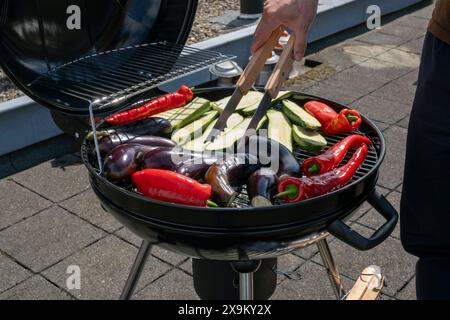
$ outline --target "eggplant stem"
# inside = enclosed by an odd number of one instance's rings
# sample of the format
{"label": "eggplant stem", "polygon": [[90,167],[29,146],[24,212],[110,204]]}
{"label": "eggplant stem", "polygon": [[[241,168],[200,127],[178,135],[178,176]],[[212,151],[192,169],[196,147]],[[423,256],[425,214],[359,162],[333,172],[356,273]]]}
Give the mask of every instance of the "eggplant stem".
{"label": "eggplant stem", "polygon": [[[99,138],[105,137],[110,135],[111,134],[107,131],[96,131],[96,135],[98,139]],[[92,131],[87,134],[86,139],[89,141],[93,141],[94,139],[94,135]]]}
{"label": "eggplant stem", "polygon": [[208,207],[211,207],[216,208],[220,206],[216,203],[210,200],[207,200],[206,203]]}

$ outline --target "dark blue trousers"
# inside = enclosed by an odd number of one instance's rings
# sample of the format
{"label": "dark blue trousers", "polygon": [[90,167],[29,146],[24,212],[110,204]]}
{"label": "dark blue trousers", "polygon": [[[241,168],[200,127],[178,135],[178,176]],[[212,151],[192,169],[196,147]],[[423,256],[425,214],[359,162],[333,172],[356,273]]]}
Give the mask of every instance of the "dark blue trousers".
{"label": "dark blue trousers", "polygon": [[416,94],[412,110],[409,126],[401,208],[401,239],[405,250],[419,257],[416,269],[417,298],[422,299],[450,299],[450,46],[428,32],[425,39]]}

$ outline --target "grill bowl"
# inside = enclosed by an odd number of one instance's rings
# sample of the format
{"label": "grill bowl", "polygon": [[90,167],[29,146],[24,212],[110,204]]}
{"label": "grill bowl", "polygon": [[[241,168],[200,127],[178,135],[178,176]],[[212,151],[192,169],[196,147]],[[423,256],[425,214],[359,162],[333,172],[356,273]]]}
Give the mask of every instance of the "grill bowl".
{"label": "grill bowl", "polygon": [[[360,133],[370,137],[374,143],[370,148],[369,156],[350,184],[334,192],[298,203],[277,205],[270,207],[255,208],[249,207],[244,193],[239,196],[235,206],[230,208],[202,208],[168,203],[146,198],[138,194],[115,185],[99,174],[89,161],[86,150],[86,141],[83,145],[82,150],[83,160],[90,174],[91,185],[101,202],[104,208],[138,236],[169,249],[192,257],[225,260],[252,259],[262,255],[266,258],[283,254],[287,248],[291,248],[293,243],[303,242],[307,244],[312,239],[323,236],[330,224],[337,220],[345,219],[365,201],[369,198],[374,191],[378,176],[378,170],[385,154],[385,142],[381,131],[368,119],[363,117]],[[208,88],[195,91],[196,95],[214,100],[230,95],[234,88]],[[340,111],[344,106],[322,98],[301,93],[297,93],[294,99],[312,99],[322,101]],[[312,155],[296,149],[294,153],[300,160]],[[327,137],[330,146],[342,137]]]}

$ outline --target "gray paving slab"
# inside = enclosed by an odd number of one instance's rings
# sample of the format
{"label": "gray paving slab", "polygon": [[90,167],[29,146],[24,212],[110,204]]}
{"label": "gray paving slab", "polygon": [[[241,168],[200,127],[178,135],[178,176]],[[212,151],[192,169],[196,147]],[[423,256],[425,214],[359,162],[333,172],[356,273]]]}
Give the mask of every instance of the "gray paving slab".
{"label": "gray paving slab", "polygon": [[410,14],[401,17],[389,23],[388,27],[407,26],[407,27],[416,28],[422,31],[427,29],[429,22],[429,18],[421,17],[416,15]]}
{"label": "gray paving slab", "polygon": [[[71,294],[80,299],[118,299],[127,279],[128,275],[137,253],[137,249],[133,246],[114,236],[110,235],[73,255],[65,259],[49,269],[44,271],[43,275],[62,288],[69,291]],[[137,290],[141,289],[170,270],[171,266],[151,256],[148,259],[137,287]],[[81,290],[75,289],[71,290],[67,289],[66,282],[69,275],[67,272],[68,267],[74,265],[79,266],[81,273]]]}
{"label": "gray paving slab", "polygon": [[39,275],[36,275],[14,287],[1,294],[0,295],[0,300],[72,300],[72,297],[62,290],[56,286]]}
{"label": "gray paving slab", "polygon": [[[282,282],[277,288],[271,299],[274,300],[335,300],[334,292],[329,281],[328,275],[325,268],[311,261],[306,261],[298,270],[302,275],[302,280],[287,280]],[[345,289],[353,287],[353,281],[347,278],[343,278],[343,285]]]}
{"label": "gray paving slab", "polygon": [[384,132],[384,134],[386,141],[386,156],[380,168],[380,175],[378,183],[383,186],[390,189],[394,189],[402,182],[403,178],[404,165],[406,148],[407,129],[397,126],[392,126]]}
{"label": "gray paving slab", "polygon": [[372,121],[382,132],[384,131],[390,127],[390,125],[379,121],[373,120]]}
{"label": "gray paving slab", "polygon": [[4,179],[0,181],[0,202],[2,205],[0,209],[0,230],[20,221],[44,209],[49,207],[52,203],[49,201],[19,185],[10,179]]}
{"label": "gray paving slab", "polygon": [[327,48],[314,54],[307,57],[307,58],[333,66],[339,71],[350,67],[367,60],[368,58],[364,56],[354,54],[344,51],[344,46],[332,46],[334,47]]}
{"label": "gray paving slab", "polygon": [[323,83],[319,83],[305,90],[305,92],[314,95],[330,99],[345,105],[350,105],[354,101],[360,98],[364,95],[357,91],[352,89],[338,86],[331,83],[327,84]]}
{"label": "gray paving slab", "polygon": [[19,183],[50,200],[55,202],[59,202],[77,194],[85,190],[89,187],[88,174],[86,169],[83,165],[79,164],[80,159],[72,155],[68,155],[51,161],[49,161],[16,174],[12,176],[13,180]]}
{"label": "gray paving slab", "polygon": [[80,194],[68,199],[60,204],[62,207],[95,225],[108,232],[113,232],[119,229],[122,225],[109,213],[105,212],[105,210],[101,207],[100,202],[92,190],[88,189]]}
{"label": "gray paving slab", "polygon": [[386,100],[390,100],[394,102],[397,102],[405,104],[412,105],[414,99],[416,88],[412,83],[408,85],[404,83],[400,78],[391,82],[371,93],[372,96],[385,98]]}
{"label": "gray paving slab", "polygon": [[394,27],[390,26],[390,24],[385,24],[387,25],[382,25],[381,30],[380,28],[379,32],[396,36],[408,41],[419,38],[420,37],[425,35],[426,31],[426,29],[420,29],[403,25],[398,25]]}
{"label": "gray paving slab", "polygon": [[424,37],[423,37],[416,39],[403,44],[398,47],[397,48],[397,49],[413,53],[417,54],[421,54],[423,47],[424,41]]}
{"label": "gray paving slab", "polygon": [[[372,209],[372,207],[367,201],[363,203],[350,218],[350,221],[356,221],[360,218],[367,212]],[[377,190],[386,196],[390,193],[393,191],[380,186],[376,186]]]}
{"label": "gray paving slab", "polygon": [[[359,223],[376,231],[386,220],[376,212],[375,209],[371,209],[359,219],[356,221]],[[387,199],[393,206],[399,213],[400,211],[400,205],[401,193],[394,191],[387,196]],[[391,236],[395,238],[400,239],[400,220]]]}
{"label": "gray paving slab", "polygon": [[[396,123],[408,116],[411,110],[411,105],[398,102],[394,102],[383,97],[378,96],[374,96],[369,94],[358,100],[352,103],[352,107],[360,112],[367,117],[372,120],[377,120],[389,125],[395,124]],[[380,129],[384,130],[387,129],[386,127]]]}
{"label": "gray paving slab", "polygon": [[409,115],[397,123],[397,125],[406,129],[408,129],[410,117]]}
{"label": "gray paving slab", "polygon": [[396,296],[397,299],[402,300],[415,300],[417,299],[416,294],[416,287],[415,280],[416,282],[415,276],[414,278],[410,280],[410,281]]}
{"label": "gray paving slab", "polygon": [[28,270],[24,268],[0,251],[0,293],[32,276],[32,273]]}
{"label": "gray paving slab", "polygon": [[379,45],[362,42],[355,40],[349,40],[340,45],[344,53],[348,54],[360,56],[368,58],[373,58],[397,46],[398,45],[387,44],[383,44],[385,43]]}
{"label": "gray paving slab", "polygon": [[[187,257],[182,255],[176,254],[158,246],[152,246],[151,254],[175,266],[179,265],[187,259]],[[138,247],[142,244],[142,240],[126,228],[122,228],[115,233],[117,236],[129,242]]]}
{"label": "gray paving slab", "polygon": [[430,19],[432,15],[434,8],[434,4],[431,4],[410,14],[413,16],[420,17]]}
{"label": "gray paving slab", "polygon": [[375,31],[368,32],[356,38],[357,41],[366,43],[374,45],[389,45],[394,47],[398,46],[407,42],[407,40],[401,38],[393,35],[385,34],[377,31],[377,30],[373,30]]}
{"label": "gray paving slab", "polygon": [[414,68],[418,68],[420,64],[420,55],[412,52],[408,52],[394,48],[394,49],[388,51],[377,56],[378,59],[384,61],[389,62],[399,67],[400,66],[405,67],[405,69],[410,71]]}
{"label": "gray paving slab", "polygon": [[[356,250],[340,241],[335,241],[330,244],[330,249],[332,252],[340,272],[352,279],[356,280],[362,270],[371,265],[378,265],[381,269],[382,273],[386,278],[386,286],[382,291],[390,296],[394,296],[401,289],[402,289],[415,273],[415,265],[417,258],[405,252],[401,245],[400,240],[390,237],[376,248],[364,252]],[[351,226],[355,231],[359,232],[364,236],[370,236],[374,231],[360,225],[355,224]],[[318,263],[321,263],[320,257],[314,256],[313,260]]]}
{"label": "gray paving slab", "polygon": [[32,270],[38,272],[50,266],[73,253],[95,241],[104,235],[104,232],[83,221],[79,218],[58,207],[52,207],[40,213],[10,227],[0,232],[0,247],[5,252]]}
{"label": "gray paving slab", "polygon": [[192,276],[193,274],[192,261],[193,260],[189,258],[189,259],[185,261],[185,262],[178,266],[180,267],[177,268],[181,269],[186,272],[190,275]]}
{"label": "gray paving slab", "polygon": [[134,299],[139,300],[197,300],[199,299],[194,290],[192,277],[181,271],[174,269],[153,283],[149,285],[135,295]]}

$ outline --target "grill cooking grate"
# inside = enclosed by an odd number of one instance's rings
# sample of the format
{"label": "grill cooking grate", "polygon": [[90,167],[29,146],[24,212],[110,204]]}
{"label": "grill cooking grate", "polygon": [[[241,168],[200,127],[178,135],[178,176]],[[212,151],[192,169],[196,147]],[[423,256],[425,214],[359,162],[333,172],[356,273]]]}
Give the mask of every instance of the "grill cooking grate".
{"label": "grill cooking grate", "polygon": [[92,104],[93,109],[100,109],[129,99],[161,85],[207,68],[211,65],[236,58],[212,51],[194,48],[165,42],[132,46],[108,51],[81,58],[57,67],[40,76],[28,85],[30,91],[42,92],[56,103],[65,107],[79,109],[88,107]]}

